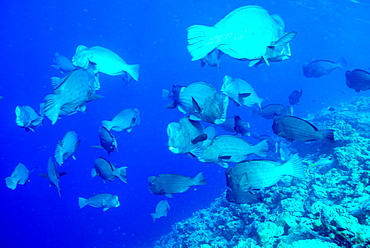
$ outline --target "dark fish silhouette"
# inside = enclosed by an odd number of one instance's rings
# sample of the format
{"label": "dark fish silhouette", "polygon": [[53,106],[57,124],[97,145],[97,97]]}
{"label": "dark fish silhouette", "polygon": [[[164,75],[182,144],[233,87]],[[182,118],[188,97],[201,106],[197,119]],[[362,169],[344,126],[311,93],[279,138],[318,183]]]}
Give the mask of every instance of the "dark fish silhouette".
{"label": "dark fish silhouette", "polygon": [[334,130],[330,129],[324,130],[320,130],[316,127],[307,121],[293,116],[278,116],[274,118],[274,122],[272,128],[273,132],[277,135],[286,139],[290,141],[301,141],[305,142],[310,141],[321,140],[329,142],[334,143]]}
{"label": "dark fish silhouette", "polygon": [[300,92],[296,90],[293,91],[289,96],[289,101],[290,105],[293,105],[298,104],[302,96],[303,90],[302,92],[302,88]]}
{"label": "dark fish silhouette", "polygon": [[357,92],[369,90],[370,88],[370,73],[364,70],[358,69],[356,69],[352,71],[347,71],[345,75],[346,77],[346,83],[348,87],[353,89]]}
{"label": "dark fish silhouette", "polygon": [[326,75],[330,73],[335,69],[337,68],[341,68],[345,69],[347,67],[347,63],[343,57],[337,62],[336,62],[325,60],[315,60],[307,64],[303,64],[303,72],[304,76],[309,78],[316,77],[314,78],[320,77]]}
{"label": "dark fish silhouette", "polygon": [[255,116],[255,117],[259,115],[267,119],[272,119],[277,116],[289,116],[293,115],[293,108],[290,106],[285,106],[281,104],[272,104],[264,106],[260,109],[253,109],[253,116]]}
{"label": "dark fish silhouette", "polygon": [[221,127],[225,129],[227,131],[232,132],[237,135],[242,136],[250,136],[250,124],[247,122],[241,119],[240,116],[237,115],[233,117],[235,118],[227,118],[225,122],[221,124]]}
{"label": "dark fish silhouette", "polygon": [[162,174],[158,176],[150,176],[148,180],[149,184],[149,189],[153,194],[158,195],[166,195],[171,198],[171,194],[178,193],[182,193],[186,191],[191,187],[197,185],[205,185],[206,183],[205,179],[202,173],[200,173],[193,178],[181,175],[173,174]]}

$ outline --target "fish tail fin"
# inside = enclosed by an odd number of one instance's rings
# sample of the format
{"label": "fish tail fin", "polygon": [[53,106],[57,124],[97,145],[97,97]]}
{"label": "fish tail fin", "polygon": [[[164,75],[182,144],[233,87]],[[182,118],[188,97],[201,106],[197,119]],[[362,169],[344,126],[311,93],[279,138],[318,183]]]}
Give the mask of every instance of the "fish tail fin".
{"label": "fish tail fin", "polygon": [[170,91],[165,89],[162,89],[162,98],[165,100],[170,100],[174,95],[173,96],[173,92]]}
{"label": "fish tail fin", "polygon": [[343,58],[345,57],[341,57],[338,61],[337,63],[338,67],[345,69],[347,68],[347,63],[345,59]]}
{"label": "fish tail fin", "polygon": [[57,144],[57,145],[54,156],[55,157],[55,161],[59,164],[59,166],[63,164],[63,152],[64,154],[63,147],[59,144]]}
{"label": "fish tail fin", "polygon": [[130,65],[129,67],[128,74],[136,81],[138,81],[139,76],[139,72],[140,66],[139,64],[133,64],[135,65]]}
{"label": "fish tail fin", "polygon": [[54,125],[56,123],[59,116],[60,110],[60,106],[58,106],[56,94],[50,94],[46,96],[44,100],[45,101],[44,110],[45,115],[52,121],[52,125]]}
{"label": "fish tail fin", "polygon": [[116,176],[122,181],[125,183],[127,183],[127,175],[126,168],[128,167],[119,167],[121,168],[116,168],[113,173]]}
{"label": "fish tail fin", "polygon": [[303,165],[302,160],[303,159],[299,157],[298,154],[293,154],[284,165],[287,169],[286,174],[292,176],[299,178],[305,178],[305,174]]}
{"label": "fish tail fin", "polygon": [[6,177],[5,179],[6,183],[6,186],[11,189],[13,190],[15,189],[17,185],[17,181],[12,177]]}
{"label": "fish tail fin", "polygon": [[322,138],[323,140],[331,143],[335,143],[334,136],[334,130],[332,129],[329,129],[321,131],[322,133]]}
{"label": "fish tail fin", "polygon": [[200,172],[200,173],[196,175],[193,179],[194,181],[194,185],[205,185],[206,183],[206,181],[204,177],[202,172]]}
{"label": "fish tail fin", "polygon": [[102,122],[102,126],[105,127],[109,132],[111,130],[113,126],[112,121],[104,120]]}
{"label": "fish tail fin", "polygon": [[82,197],[78,197],[78,203],[80,208],[82,208],[86,206],[87,204],[88,206],[88,199],[86,199]]}
{"label": "fish tail fin", "polygon": [[155,213],[151,213],[152,219],[154,223],[156,219],[157,218],[157,214]]}
{"label": "fish tail fin", "polygon": [[188,44],[187,48],[192,57],[192,61],[200,60],[201,59],[216,48],[220,44],[220,40],[213,41],[213,40],[217,35],[217,29],[213,27],[211,27],[200,25],[193,25],[187,29],[188,33],[187,37],[188,43]]}
{"label": "fish tail fin", "polygon": [[264,140],[258,143],[258,144],[254,146],[255,150],[254,153],[259,156],[263,157],[267,156],[267,151],[268,153],[269,149],[268,145],[267,140]]}

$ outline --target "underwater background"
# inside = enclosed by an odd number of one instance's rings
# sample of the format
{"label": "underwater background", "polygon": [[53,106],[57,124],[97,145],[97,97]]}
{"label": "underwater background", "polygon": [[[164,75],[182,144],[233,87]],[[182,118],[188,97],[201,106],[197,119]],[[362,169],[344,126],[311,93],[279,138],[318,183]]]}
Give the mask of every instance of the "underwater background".
{"label": "underwater background", "polygon": [[[9,176],[20,161],[30,170],[38,167],[25,186],[20,185],[13,191],[7,188],[4,181],[0,184],[1,204],[0,219],[1,247],[154,247],[155,242],[171,231],[174,224],[190,217],[196,211],[210,206],[226,189],[224,169],[218,165],[202,163],[185,155],[172,154],[167,148],[167,124],[178,120],[184,115],[178,111],[166,109],[161,93],[162,89],[170,89],[173,84],[187,85],[196,81],[208,82],[219,90],[225,75],[241,78],[250,83],[267,104],[275,103],[288,104],[288,95],[294,90],[303,89],[303,96],[299,105],[294,106],[294,115],[303,118],[317,113],[317,126],[335,126],[339,120],[345,125],[356,117],[353,97],[359,96],[370,97],[369,92],[357,93],[345,85],[345,70],[337,69],[327,76],[319,78],[305,78],[302,73],[302,65],[315,59],[337,60],[343,56],[347,61],[349,69],[361,68],[369,71],[370,37],[370,3],[362,0],[290,1],[189,0],[85,1],[14,1],[2,0],[0,4],[0,95],[4,97],[0,104],[1,113],[0,122],[0,179]],[[290,44],[292,55],[288,60],[257,68],[249,68],[248,63],[223,56],[220,70],[210,67],[201,67],[199,61],[192,62],[187,49],[187,28],[193,24],[212,25],[236,8],[253,4],[262,6],[271,14],[279,14],[285,22],[285,31],[297,31],[297,35]],[[127,85],[118,77],[100,74],[101,89],[97,92],[105,98],[90,102],[86,112],[61,118],[54,126],[47,120],[34,132],[26,132],[15,124],[15,106],[28,105],[37,110],[44,98],[52,89],[50,77],[62,75],[52,67],[55,51],[71,59],[78,45],[106,47],[118,54],[129,64],[140,64],[140,80]],[[129,133],[123,132],[118,135],[118,152],[108,156],[105,150],[90,148],[99,144],[98,131],[102,120],[110,119],[123,108],[138,108],[142,122]],[[69,173],[61,178],[61,199],[47,181],[36,174],[46,172],[48,158],[54,154],[56,144],[69,129],[75,131],[81,141],[75,160],[69,158],[60,169]],[[172,199],[151,194],[148,188],[148,177],[165,173],[174,173],[193,177],[202,171],[208,185],[197,186],[182,194],[176,194]],[[90,178],[94,160],[100,155],[121,166],[127,166],[127,185],[118,180],[104,184],[100,178]],[[121,206],[107,211],[90,207],[79,209],[77,197],[88,197],[101,193],[118,194]],[[251,131],[276,137],[271,131],[271,121],[261,118],[253,118],[251,108],[229,106],[228,115],[238,114],[251,124]],[[317,149],[323,149],[327,155],[333,155],[335,147],[320,143],[313,148],[304,144],[299,147],[300,156],[319,155]],[[167,216],[153,222],[150,215],[159,201],[168,199],[171,209]],[[339,111],[344,108],[346,115],[330,115],[319,111],[331,107]],[[343,140],[358,132],[353,121],[353,131],[341,133]],[[362,105],[361,111],[368,111],[367,98],[361,98]],[[246,141],[256,145],[257,140],[247,136]],[[365,114],[362,121],[365,126],[369,118]],[[361,145],[366,149],[370,146],[366,142]],[[181,247],[176,244],[167,247]],[[356,152],[348,149],[347,153]]]}

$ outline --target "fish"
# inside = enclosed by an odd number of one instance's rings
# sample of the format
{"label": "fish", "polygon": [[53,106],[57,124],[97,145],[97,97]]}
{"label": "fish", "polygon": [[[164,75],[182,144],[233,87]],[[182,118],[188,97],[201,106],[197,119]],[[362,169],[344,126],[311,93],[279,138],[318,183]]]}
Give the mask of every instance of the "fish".
{"label": "fish", "polygon": [[73,131],[67,131],[62,140],[58,142],[55,152],[54,156],[55,160],[59,165],[59,166],[63,164],[69,157],[71,157],[75,160],[76,159],[74,155],[76,152],[79,146],[81,141],[78,139],[77,134]]}
{"label": "fish", "polygon": [[101,148],[105,149],[108,153],[108,155],[112,152],[118,152],[117,143],[116,139],[112,133],[108,131],[105,127],[101,126],[99,130],[99,137],[101,145],[102,146],[93,146],[93,148]]}
{"label": "fish", "polygon": [[285,106],[281,104],[270,104],[258,109],[253,109],[253,116],[261,116],[267,119],[273,119],[277,116],[292,116],[293,114],[293,108],[290,106]]}
{"label": "fish", "polygon": [[53,125],[57,122],[58,118],[63,110],[63,115],[67,115],[75,113],[80,109],[86,109],[86,103],[95,99],[99,99],[104,97],[95,94],[95,89],[96,79],[94,74],[89,70],[78,69],[70,72],[65,76],[61,79],[56,77],[52,78],[52,82],[54,87],[52,94],[47,95],[44,99],[44,112],[47,117],[51,120]]}
{"label": "fish", "polygon": [[0,101],[2,101],[4,97],[2,96],[0,96]]}
{"label": "fish", "polygon": [[280,180],[283,175],[287,175],[302,179],[305,179],[304,169],[301,158],[296,153],[290,157],[288,161],[282,164],[278,162],[267,160],[257,160],[245,161],[238,163],[232,168],[227,171],[227,175],[233,183],[238,185],[242,191],[259,190],[269,187],[275,184]]}
{"label": "fish", "polygon": [[41,106],[40,113],[41,114],[37,114],[35,110],[32,108],[28,106],[17,106],[15,110],[16,118],[16,124],[20,127],[24,128],[27,132],[31,130],[32,131],[33,131],[41,125],[43,124],[44,117],[42,113],[43,106],[42,108]]}
{"label": "fish", "polygon": [[30,172],[29,171],[24,164],[20,163],[18,163],[18,164],[15,168],[10,177],[7,177],[5,178],[6,184],[7,187],[13,190],[16,189],[16,188],[18,184],[22,185],[26,185],[25,184],[28,180]]}
{"label": "fish", "polygon": [[223,84],[221,90],[221,91],[234,101],[234,103],[238,106],[244,105],[248,107],[251,107],[256,104],[261,108],[261,105],[264,100],[258,97],[258,96],[252,86],[244,80],[237,78],[234,79],[227,75],[226,75],[223,80]]}
{"label": "fish", "polygon": [[266,140],[262,141],[256,145],[253,146],[243,139],[235,136],[229,135],[221,135],[215,137],[210,145],[203,150],[193,151],[194,155],[198,158],[199,161],[209,163],[217,163],[225,168],[229,167],[227,163],[235,163],[240,162],[244,160],[251,154],[255,154],[263,157],[267,155],[268,149],[268,145]]}
{"label": "fish", "polygon": [[94,167],[91,172],[92,177],[99,176],[104,180],[104,184],[106,180],[112,181],[116,179],[117,178],[119,178],[122,182],[127,183],[127,175],[126,171],[127,167],[123,167],[117,168],[115,164],[113,164],[104,158],[100,157],[94,160]]}
{"label": "fish", "polygon": [[151,214],[153,221],[154,223],[155,221],[155,220],[162,217],[166,217],[168,212],[169,212],[170,208],[170,206],[167,200],[163,200],[159,202],[156,207],[155,213],[151,213]]}
{"label": "fish", "polygon": [[351,71],[347,71],[345,75],[346,77],[346,83],[348,87],[353,89],[357,92],[369,90],[370,88],[370,73],[367,71],[359,69],[355,69]]}
{"label": "fish", "polygon": [[103,211],[106,211],[111,208],[116,208],[120,206],[120,203],[117,195],[113,195],[108,193],[104,193],[102,194],[98,194],[91,197],[87,199],[82,197],[78,197],[78,204],[81,209],[87,205],[89,205],[96,208],[103,208]]}
{"label": "fish", "polygon": [[94,46],[89,48],[83,45],[79,45],[76,50],[76,52],[72,59],[72,63],[76,66],[87,69],[89,64],[93,64],[96,71],[112,76],[121,75],[125,81],[128,82],[132,79],[138,82],[140,65],[138,64],[130,65],[125,62],[121,57],[112,51],[106,48],[98,46]]}
{"label": "fish", "polygon": [[217,67],[217,69],[220,69],[221,59],[220,59],[223,54],[220,50],[216,49],[215,49],[209,53],[204,57],[201,60],[201,67],[203,67],[206,65],[210,67]]}
{"label": "fish", "polygon": [[334,69],[339,68],[345,69],[347,67],[347,63],[345,59],[342,57],[336,62],[325,60],[315,60],[309,63],[304,64],[303,67],[303,73],[305,77],[310,78],[317,78],[326,75],[330,74]]}
{"label": "fish", "polygon": [[76,69],[77,69],[77,67],[73,65],[71,61],[69,59],[62,55],[57,52],[56,51],[54,61],[55,65],[52,65],[53,68],[58,69],[63,73],[68,73]]}
{"label": "fish", "polygon": [[193,178],[186,176],[175,174],[161,174],[158,176],[152,176],[148,177],[149,189],[153,194],[158,195],[165,195],[172,198],[172,194],[181,193],[185,192],[193,186],[201,185],[205,185],[206,183],[205,179],[202,173],[199,173]]}
{"label": "fish", "polygon": [[58,166],[51,156],[50,158],[49,156],[48,163],[47,174],[40,174],[38,175],[44,178],[49,179],[51,185],[55,186],[57,189],[59,197],[61,197],[60,178],[62,176],[68,173],[64,172],[59,172],[58,167]]}
{"label": "fish", "polygon": [[138,109],[134,108],[135,109],[124,109],[119,112],[116,116],[109,121],[107,120],[103,120],[102,122],[102,126],[106,128],[109,131],[113,130],[119,132],[124,130],[128,132],[131,132],[133,127],[138,126],[140,123],[140,114]]}
{"label": "fish", "polygon": [[207,140],[208,136],[205,132],[203,125],[198,121],[193,121],[188,117],[184,117],[180,119],[179,123],[175,122],[169,123],[167,127],[168,143],[168,147],[170,151],[176,154],[183,154],[191,152],[194,149],[201,146],[203,141]]}
{"label": "fish", "polygon": [[[214,87],[210,84],[203,82],[193,82],[189,86],[180,88],[178,94],[177,99],[174,99],[173,103],[175,103],[180,112],[186,114],[190,114],[192,120],[202,120],[214,124],[220,124],[224,122],[226,118],[226,113],[228,105],[228,97],[222,93],[218,93]],[[177,92],[172,91],[173,93],[173,97],[176,97]]]}
{"label": "fish", "polygon": [[334,143],[335,142],[334,137],[334,130],[330,129],[320,130],[309,122],[300,118],[292,116],[278,116],[274,118],[274,122],[272,128],[273,132],[277,135],[284,138],[289,141],[296,141],[294,140],[306,142],[311,141],[322,140],[327,142]]}
{"label": "fish", "polygon": [[250,136],[250,124],[247,122],[241,119],[240,116],[236,115],[232,118],[227,118],[225,122],[221,124],[221,127],[225,129],[225,130],[233,133],[239,136]]}
{"label": "fish", "polygon": [[187,29],[188,33],[187,37],[188,41],[187,49],[192,57],[192,61],[198,60],[204,58],[207,54],[216,49],[234,58],[242,60],[258,60],[262,58],[266,61],[265,57],[268,48],[273,49],[277,46],[283,45],[289,42],[294,37],[284,38],[279,43],[275,43],[281,39],[281,24],[268,14],[267,10],[259,6],[253,5],[239,7],[230,13],[212,27],[200,25],[193,25]]}
{"label": "fish", "polygon": [[289,101],[290,105],[294,105],[299,103],[302,96],[303,91],[302,90],[301,88],[300,92],[296,90],[293,91],[289,96]]}

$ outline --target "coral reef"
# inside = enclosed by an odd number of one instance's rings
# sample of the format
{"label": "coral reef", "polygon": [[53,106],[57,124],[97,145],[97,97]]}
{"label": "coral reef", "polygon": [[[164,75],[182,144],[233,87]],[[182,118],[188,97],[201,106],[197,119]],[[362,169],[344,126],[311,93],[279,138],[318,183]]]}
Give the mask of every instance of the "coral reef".
{"label": "coral reef", "polygon": [[370,98],[362,97],[357,97],[349,101],[330,108],[324,109],[318,113],[309,115],[306,119],[318,127],[325,128],[329,127],[335,130],[335,138],[337,142],[333,144],[314,142],[307,144],[298,141],[288,145],[291,150],[297,151],[304,159],[306,166],[306,180],[301,180],[287,176],[283,177],[278,184],[261,191],[262,199],[259,203],[243,204],[228,203],[223,195],[216,199],[209,208],[197,211],[192,217],[174,225],[172,232],[164,236],[154,244],[156,248],[173,247],[185,248],[200,247],[206,248],[222,247],[239,248],[243,247],[286,248],[299,248],[304,247],[327,248],[346,247],[361,248],[370,247],[370,134],[369,130],[370,116]]}

